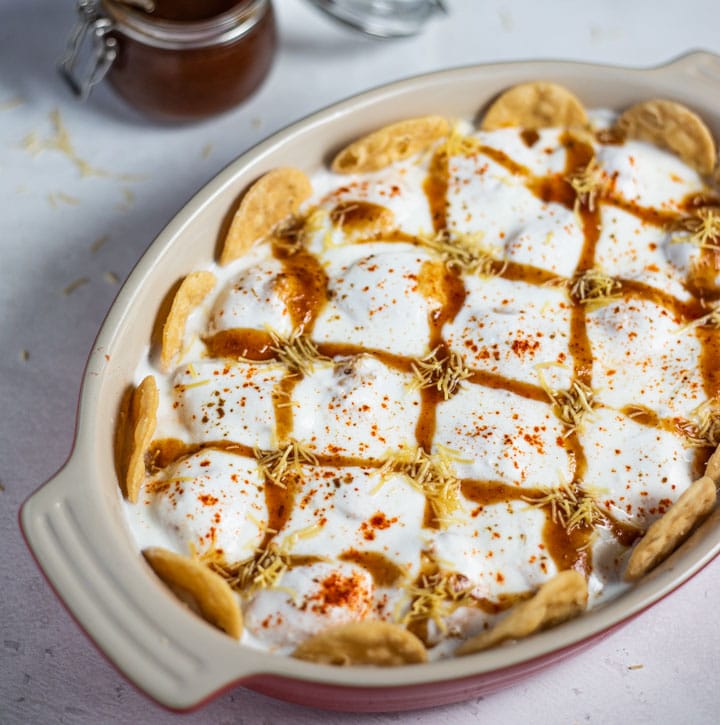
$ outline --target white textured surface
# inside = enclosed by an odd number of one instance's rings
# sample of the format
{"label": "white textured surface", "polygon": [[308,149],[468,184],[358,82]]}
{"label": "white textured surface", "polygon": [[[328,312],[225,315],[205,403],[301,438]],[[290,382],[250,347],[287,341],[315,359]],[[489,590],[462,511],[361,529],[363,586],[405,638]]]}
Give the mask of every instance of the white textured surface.
{"label": "white textured surface", "polygon": [[[297,0],[275,0],[281,25],[282,50],[267,84],[247,105],[215,121],[178,128],[149,126],[129,113],[103,88],[84,108],[73,103],[52,68],[72,22],[72,1],[43,0],[27,3],[0,0],[0,433],[0,723],[169,722],[177,718],[148,702],[122,679],[94,649],[58,603],[25,550],[16,522],[19,504],[62,464],[70,449],[77,396],[87,353],[118,286],[108,281],[107,271],[122,280],[164,223],[196,189],[239,153],[281,126],[342,97],[389,80],[450,66],[505,59],[567,58],[633,65],[654,65],[693,48],[720,51],[717,23],[720,13],[714,0],[688,0],[682,5],[644,1],[600,0],[592,4],[565,1],[448,0],[450,17],[432,23],[420,38],[389,43],[367,41],[332,25]],[[558,722],[715,723],[720,703],[717,681],[720,623],[715,612],[720,593],[720,563],[714,562],[679,591],[589,651],[500,693],[442,709],[407,714],[358,716],[318,712],[285,704],[237,688],[182,721],[204,723],[375,723]],[[30,132],[47,139],[53,132],[48,113],[59,107],[78,152],[94,166],[146,177],[140,181],[82,177],[64,155],[49,150],[34,158],[20,146]],[[89,280],[68,296],[61,290],[83,276]],[[110,237],[95,254],[89,247],[106,233]],[[10,109],[4,103],[19,96],[25,103]]]}

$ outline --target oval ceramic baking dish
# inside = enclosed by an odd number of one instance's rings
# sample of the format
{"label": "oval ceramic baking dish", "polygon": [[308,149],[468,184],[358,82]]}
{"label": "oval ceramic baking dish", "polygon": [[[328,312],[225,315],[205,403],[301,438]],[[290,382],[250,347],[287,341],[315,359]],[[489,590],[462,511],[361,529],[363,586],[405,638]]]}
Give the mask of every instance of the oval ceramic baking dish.
{"label": "oval ceramic baking dish", "polygon": [[334,151],[363,134],[397,120],[431,113],[471,118],[494,94],[518,82],[542,78],[566,85],[589,107],[623,108],[651,97],[667,97],[689,105],[707,120],[716,138],[720,138],[720,56],[695,52],[658,69],[640,70],[557,62],[516,63],[462,68],[421,76],[373,90],[333,106],[287,128],[240,157],[194,196],[160,234],[127,280],[100,332],[85,372],[73,453],[63,469],[24,503],[20,521],[28,543],[50,583],[83,628],[122,673],[156,701],[177,710],[195,706],[237,683],[273,696],[313,706],[358,711],[386,711],[418,708],[466,699],[497,689],[587,646],[655,602],[690,578],[720,551],[720,528],[717,513],[672,557],[623,596],[561,626],[508,646],[461,658],[399,668],[337,667],[313,664],[244,648],[193,614],[166,589],[143,560],[125,523],[113,460],[113,434],[119,402],[150,337],[154,314],[168,289],[182,276],[211,262],[229,212],[246,186],[272,167],[294,165],[311,174]]}

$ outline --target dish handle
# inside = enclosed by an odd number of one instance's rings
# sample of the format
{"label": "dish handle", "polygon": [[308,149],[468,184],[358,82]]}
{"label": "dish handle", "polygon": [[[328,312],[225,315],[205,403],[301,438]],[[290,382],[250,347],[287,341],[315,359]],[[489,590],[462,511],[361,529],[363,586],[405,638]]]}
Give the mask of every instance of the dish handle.
{"label": "dish handle", "polygon": [[702,82],[715,88],[720,88],[720,55],[707,51],[692,51],[654,69],[668,79],[676,79],[681,82],[688,79]]}
{"label": "dish handle", "polygon": [[[88,480],[87,467],[75,463],[80,457],[75,454],[56,475],[27,499],[20,509],[20,525],[27,544],[51,587],[73,617],[97,647],[123,675],[160,704],[175,710],[184,710],[197,706],[220,690],[258,674],[258,662],[242,656],[236,643],[191,613],[184,605],[169,599],[165,587],[147,570],[149,581],[157,581],[157,587],[148,586],[144,578],[146,565],[137,561],[139,554],[122,548],[122,537],[111,535],[93,545],[88,534],[98,502],[89,501],[98,493],[84,483]],[[218,639],[208,648],[208,637]],[[182,632],[182,640],[174,633]]]}

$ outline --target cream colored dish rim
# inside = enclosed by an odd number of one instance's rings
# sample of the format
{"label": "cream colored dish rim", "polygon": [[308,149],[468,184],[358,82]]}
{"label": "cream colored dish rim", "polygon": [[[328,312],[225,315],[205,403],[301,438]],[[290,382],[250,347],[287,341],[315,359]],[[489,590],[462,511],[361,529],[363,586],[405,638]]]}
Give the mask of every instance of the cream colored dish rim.
{"label": "cream colored dish rim", "polygon": [[21,524],[29,546],[57,594],[100,649],[137,686],[159,702],[172,708],[188,708],[234,682],[264,673],[343,687],[393,687],[428,684],[473,676],[530,661],[598,634],[638,613],[690,578],[720,551],[720,528],[710,521],[672,558],[623,596],[571,622],[518,643],[467,657],[421,665],[387,669],[363,667],[341,668],[310,664],[241,647],[191,613],[156,579],[133,544],[123,518],[113,464],[112,435],[120,395],[144,351],[161,298],[179,277],[212,261],[224,219],[241,190],[267,170],[279,165],[296,165],[311,173],[328,155],[360,135],[395,120],[430,113],[471,117],[497,92],[523,80],[546,79],[567,85],[590,107],[624,108],[640,100],[663,96],[685,103],[702,115],[720,139],[720,56],[696,51],[655,69],[636,69],[553,61],[508,63],[452,69],[393,83],[338,103],[284,129],[238,158],[204,187],[181,210],[156,239],[134,269],[107,316],[88,361],[80,401],[74,449],[65,467],[26,501],[21,512]]}

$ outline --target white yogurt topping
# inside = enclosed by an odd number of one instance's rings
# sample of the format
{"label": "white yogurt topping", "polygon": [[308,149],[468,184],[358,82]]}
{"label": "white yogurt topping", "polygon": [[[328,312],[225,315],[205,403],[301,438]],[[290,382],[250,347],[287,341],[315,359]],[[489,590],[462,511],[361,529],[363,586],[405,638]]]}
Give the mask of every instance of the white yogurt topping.
{"label": "white yogurt topping", "polygon": [[645,528],[674,502],[687,485],[687,472],[692,460],[692,451],[686,447],[678,436],[666,431],[642,425],[622,414],[606,409],[598,409],[594,414],[592,423],[585,426],[579,435],[589,465],[584,480],[585,487],[596,490],[600,504],[608,509],[619,521],[633,523]]}
{"label": "white yogurt topping", "polygon": [[[345,550],[382,553],[402,570],[406,578],[413,579],[419,571],[421,551],[424,545],[423,537],[417,536],[423,520],[425,501],[423,494],[411,486],[405,477],[399,475],[381,476],[376,469],[345,468],[341,471],[330,467],[321,467],[312,471],[306,470],[306,477],[313,482],[297,501],[284,529],[287,533],[280,539],[283,546],[293,539],[292,550],[296,555],[306,556],[322,552],[324,556],[339,557]],[[307,533],[298,537],[296,532]]]}
{"label": "white yogurt topping", "polygon": [[[419,591],[429,592],[442,574],[463,586],[461,606],[447,599],[425,625],[431,658],[450,655],[458,638],[479,631],[496,619],[497,603],[535,590],[562,567],[547,536],[548,526],[564,526],[538,498],[570,485],[593,501],[600,516],[583,552],[571,552],[577,567],[590,556],[590,605],[618,594],[627,547],[614,536],[610,524],[643,530],[672,504],[693,479],[695,454],[681,428],[694,422],[707,396],[701,336],[684,315],[694,302],[685,282],[701,252],[659,224],[648,222],[632,205],[680,214],[684,197],[703,189],[700,177],[673,155],[641,142],[607,145],[593,142],[595,157],[616,201],[598,200],[599,229],[589,268],[627,286],[606,299],[583,306],[573,296],[587,250],[587,228],[579,207],[541,196],[537,179],[562,185],[567,159],[561,131],[547,128],[530,140],[514,128],[470,133],[474,151],[449,158],[445,205],[446,237],[433,231],[433,206],[424,188],[432,154],[426,153],[371,174],[342,176],[324,170],[315,175],[304,244],[327,275],[327,300],[296,330],[291,307],[302,292],[284,285],[285,261],[265,241],[217,273],[218,285],[187,323],[184,350],[172,371],[164,375],[150,357],[138,366],[137,381],[151,371],[161,389],[156,440],[175,439],[194,448],[151,478],[126,514],[139,547],[161,545],[183,554],[220,555],[230,564],[248,563],[269,540],[287,567],[274,583],[242,596],[247,644],[283,653],[329,625],[370,617],[415,624]],[[202,339],[219,332],[232,335],[236,330],[273,331],[285,339],[302,334],[321,350],[302,372],[288,360],[209,359]],[[441,362],[450,350],[465,368],[447,395],[420,389],[415,370],[434,349]],[[368,237],[332,210],[368,203],[385,207],[393,224]],[[426,240],[459,242],[496,261],[492,268],[459,268]],[[586,404],[571,425],[562,395],[580,379],[588,383]],[[289,473],[283,488],[264,476],[271,452],[286,456]],[[445,262],[456,288],[447,288],[437,274],[428,291],[422,275]],[[592,360],[589,370],[576,336],[585,329]],[[451,502],[448,511],[437,509],[439,495]]]}
{"label": "white yogurt topping", "polygon": [[599,392],[600,399],[609,406],[619,408],[629,404],[644,405],[662,417],[680,416],[688,418],[705,399],[702,377],[698,367],[700,344],[693,330],[683,327],[682,322],[665,309],[645,300],[631,300],[623,304],[613,303],[587,314],[587,329],[596,360],[593,370],[593,381]]}
{"label": "white yogurt topping", "polygon": [[677,157],[671,154],[654,150],[652,164],[645,163],[648,153],[648,146],[643,142],[628,140],[622,146],[610,145],[599,148],[597,154],[598,162],[609,176],[617,175],[615,188],[626,200],[637,202],[646,207],[665,208],[677,208],[678,201],[689,193],[700,192],[703,188],[703,183],[697,172],[690,168]]}
{"label": "white yogurt topping", "polygon": [[396,449],[407,443],[418,417],[420,406],[420,393],[410,389],[411,376],[394,371],[368,354],[353,358],[339,358],[334,362],[315,366],[314,372],[303,379],[294,390],[293,401],[294,436],[316,453],[331,455],[353,456],[368,459],[379,458],[390,449]]}
{"label": "white yogurt topping", "polygon": [[436,305],[422,295],[418,287],[418,277],[422,263],[432,257],[424,251],[406,244],[363,244],[330,251],[326,254],[330,297],[315,326],[313,338],[321,342],[344,342],[402,355],[421,356],[427,352],[429,331],[428,314]]}
{"label": "white yogurt topping", "polygon": [[139,537],[149,545],[153,545],[154,532],[159,528],[173,544],[170,548],[184,554],[189,554],[188,546],[192,545],[199,555],[212,550],[221,551],[229,561],[241,561],[251,556],[261,541],[268,517],[263,492],[264,483],[255,461],[218,450],[206,449],[177,462],[152,480],[143,496],[145,504],[134,507],[136,528],[145,532]]}
{"label": "white yogurt topping", "polygon": [[445,338],[451,348],[464,356],[468,365],[474,368],[532,384],[538,384],[540,372],[556,387],[568,387],[571,375],[569,346],[570,305],[564,290],[551,287],[543,287],[497,278],[468,277],[464,282],[469,294],[455,319],[444,327]]}
{"label": "white yogurt topping", "polygon": [[268,326],[283,335],[289,335],[293,327],[288,311],[286,302],[282,297],[279,290],[279,282],[283,268],[281,263],[274,259],[270,258],[242,271],[231,283],[225,287],[216,302],[210,318],[208,327],[210,333],[236,328],[264,329]]}
{"label": "white yogurt topping", "polygon": [[283,576],[282,587],[260,591],[252,600],[246,610],[245,623],[250,633],[272,645],[295,645],[329,626],[342,624],[363,619],[371,613],[374,593],[373,578],[361,567],[345,563],[333,564],[319,562],[311,565],[293,568]]}
{"label": "white yogurt topping", "polygon": [[224,440],[265,449],[273,447],[275,443],[275,415],[273,401],[273,391],[285,373],[284,367],[277,365],[207,360],[194,363],[177,369],[173,379],[174,407],[177,416],[188,432],[190,440],[197,442],[209,442]]}

